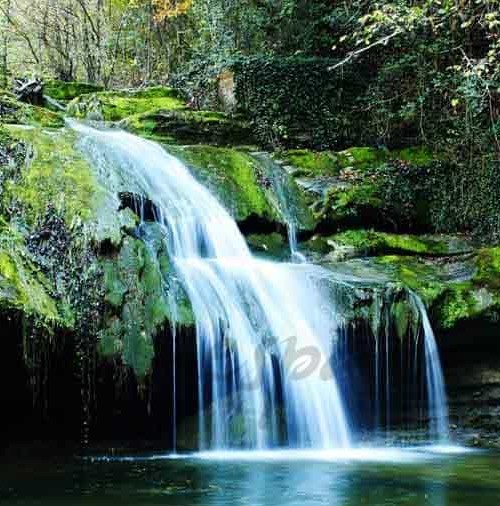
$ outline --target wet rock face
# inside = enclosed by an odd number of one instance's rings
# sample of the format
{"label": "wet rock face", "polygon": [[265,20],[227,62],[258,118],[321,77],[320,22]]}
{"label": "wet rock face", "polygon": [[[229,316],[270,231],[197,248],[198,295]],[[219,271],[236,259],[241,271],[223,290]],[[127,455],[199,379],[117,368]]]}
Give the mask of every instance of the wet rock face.
{"label": "wet rock face", "polygon": [[60,259],[67,255],[71,241],[71,237],[62,218],[58,214],[54,207],[50,206],[47,211],[45,216],[36,231],[30,234],[27,239],[27,246],[35,261],[45,270],[47,274],[52,273],[59,263],[60,265]]}
{"label": "wet rock face", "polygon": [[[450,409],[450,420],[453,431],[458,438],[473,446],[500,448],[500,350],[498,345],[494,346],[476,333],[473,344],[463,344],[459,347],[443,350],[444,365]],[[474,333],[472,327],[469,332]]]}

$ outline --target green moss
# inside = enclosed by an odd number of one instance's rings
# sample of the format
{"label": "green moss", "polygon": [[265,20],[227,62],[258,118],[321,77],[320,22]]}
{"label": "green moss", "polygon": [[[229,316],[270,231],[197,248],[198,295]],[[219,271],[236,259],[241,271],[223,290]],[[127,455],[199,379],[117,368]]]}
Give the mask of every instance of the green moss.
{"label": "green moss", "polygon": [[358,230],[351,230],[337,234],[331,237],[331,241],[347,246],[351,246],[361,254],[366,256],[388,254],[411,254],[429,256],[437,256],[449,254],[450,250],[446,241],[438,237],[428,236],[417,236],[405,234],[394,234],[360,229]]}
{"label": "green moss", "polygon": [[407,162],[413,165],[422,166],[426,166],[436,160],[437,156],[430,151],[428,147],[424,146],[418,147],[412,147],[403,149],[398,151],[394,151],[389,154],[389,159],[399,159]]}
{"label": "green moss", "polygon": [[28,223],[33,224],[42,216],[49,205],[53,205],[65,219],[66,223],[70,226],[77,219],[85,221],[90,219],[94,216],[96,204],[99,198],[97,185],[91,168],[83,158],[74,148],[75,138],[72,133],[65,131],[50,133],[38,129],[28,130],[12,128],[11,133],[16,138],[21,139],[33,146],[33,157],[27,167],[23,169],[20,181],[10,185],[8,189],[12,196],[21,203],[26,211],[26,219]]}
{"label": "green moss", "polygon": [[247,123],[239,119],[220,113],[208,111],[173,110],[166,108],[159,108],[140,114],[134,114],[120,123],[121,127],[137,134],[149,137],[165,143],[180,143],[191,144],[208,143],[224,145],[237,144],[251,144],[251,133]]}
{"label": "green moss", "polygon": [[52,80],[44,82],[44,94],[56,100],[65,102],[73,99],[81,95],[103,91],[102,86],[81,82],[68,82],[56,80]]}
{"label": "green moss", "polygon": [[316,217],[318,220],[325,221],[335,224],[343,223],[356,224],[364,224],[366,215],[374,219],[379,215],[382,204],[377,186],[369,180],[360,184],[348,185],[338,185],[330,188],[325,198],[314,207],[320,207],[316,212]]}
{"label": "green moss", "polygon": [[17,309],[27,315],[36,317],[47,323],[61,322],[55,301],[51,298],[49,283],[42,273],[38,270],[31,260],[24,244],[24,240],[21,235],[8,225],[2,219],[0,229],[0,309]]}
{"label": "green moss", "polygon": [[178,147],[170,146],[169,150],[175,155],[180,157],[192,168],[195,175],[214,192],[219,199],[238,221],[242,221],[252,216],[258,217],[271,221],[279,221],[279,218],[268,197],[271,191],[258,182],[256,161],[246,152],[233,149],[210,146],[200,146]]}
{"label": "green moss", "polygon": [[446,329],[451,329],[461,320],[473,318],[479,314],[479,309],[473,294],[473,285],[468,281],[463,283],[456,283],[447,287],[438,300],[434,303],[433,312],[441,328]]}
{"label": "green moss", "polygon": [[384,151],[379,149],[368,147],[352,147],[337,154],[339,162],[341,168],[354,167],[359,169],[370,168],[382,163],[386,160],[388,154]]}
{"label": "green moss", "polygon": [[495,290],[500,290],[500,247],[493,248],[486,248],[478,251],[477,262],[478,271],[475,279],[478,284],[483,285]]}
{"label": "green moss", "polygon": [[23,103],[18,101],[10,94],[0,94],[0,122],[11,124],[19,124],[49,128],[58,128],[64,126],[64,118],[59,114],[44,108]]}
{"label": "green moss", "polygon": [[[468,278],[461,276],[457,278],[450,276],[446,264],[429,262],[413,257],[390,256],[376,258],[376,263],[383,267],[390,278],[403,284],[420,295],[430,310],[436,328],[448,330],[452,329],[465,320],[474,320],[478,323],[482,317],[488,321],[497,321],[500,314],[500,293],[495,287],[498,277],[498,272],[494,278],[484,277],[484,272],[481,267]],[[476,261],[479,266],[484,262],[489,266],[491,261],[485,259],[485,255],[489,255],[482,249]],[[497,267],[493,266],[493,273]],[[490,279],[494,280],[492,286]]]}
{"label": "green moss", "polygon": [[124,365],[133,369],[139,378],[143,378],[150,370],[154,352],[153,340],[158,331],[171,322],[188,327],[195,322],[187,297],[174,287],[169,275],[170,268],[161,236],[161,229],[155,224],[146,225],[147,243],[130,236],[125,237],[118,253],[102,260],[102,269],[104,273],[105,300],[107,304],[104,328],[100,334],[99,349],[102,355],[115,358],[119,357]]}
{"label": "green moss", "polygon": [[105,297],[105,301],[115,308],[120,308],[123,306],[125,294],[127,293],[127,285],[117,274],[116,266],[110,260],[103,263]]}
{"label": "green moss", "polygon": [[306,177],[329,175],[338,175],[340,169],[337,155],[330,151],[325,151],[321,152],[302,149],[304,150],[291,150],[277,154],[277,157],[298,169],[293,175],[297,177],[302,176],[308,176]]}
{"label": "green moss", "polygon": [[436,159],[435,155],[425,146],[421,146],[392,151],[368,147],[353,147],[340,152],[328,151],[317,151],[305,149],[282,151],[275,156],[297,169],[293,174],[297,177],[338,176],[342,169],[350,168],[359,170],[374,169],[386,162],[392,160],[403,160],[415,165],[426,166]]}
{"label": "green moss", "polygon": [[413,330],[415,323],[415,313],[413,305],[406,299],[404,300],[397,300],[390,306],[391,315],[397,335],[401,340],[408,336],[411,330]]}
{"label": "green moss", "polygon": [[154,110],[172,110],[185,109],[185,104],[183,100],[179,98],[178,94],[174,89],[159,87],[137,91],[116,91],[95,93],[78,97],[71,101],[68,105],[68,114],[80,118],[91,117],[97,120],[97,118],[109,121],[118,121],[130,116],[139,114]]}
{"label": "green moss", "polygon": [[395,280],[400,282],[412,290],[419,294],[428,305],[433,303],[439,295],[445,291],[446,286],[440,278],[438,270],[433,264],[426,262],[414,257],[389,255],[376,258],[376,263],[386,268],[386,272]]}
{"label": "green moss", "polygon": [[287,245],[282,235],[277,233],[272,233],[270,234],[252,234],[246,237],[248,245],[253,251],[267,255],[268,255],[274,258],[281,258],[288,255]]}

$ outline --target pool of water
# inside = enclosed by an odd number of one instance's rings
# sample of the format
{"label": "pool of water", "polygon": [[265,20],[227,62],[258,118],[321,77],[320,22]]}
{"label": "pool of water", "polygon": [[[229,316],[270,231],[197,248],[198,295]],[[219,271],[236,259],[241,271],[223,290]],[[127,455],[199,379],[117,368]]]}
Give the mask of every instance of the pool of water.
{"label": "pool of water", "polygon": [[500,453],[484,451],[467,451],[456,448],[427,448],[400,450],[372,448],[334,452],[225,452],[184,455],[151,455],[116,457],[102,456],[41,459],[12,457],[0,461],[0,504],[17,505],[71,506],[88,505],[144,506],[155,505],[301,505],[403,505],[416,506],[421,505],[498,506],[500,502]]}

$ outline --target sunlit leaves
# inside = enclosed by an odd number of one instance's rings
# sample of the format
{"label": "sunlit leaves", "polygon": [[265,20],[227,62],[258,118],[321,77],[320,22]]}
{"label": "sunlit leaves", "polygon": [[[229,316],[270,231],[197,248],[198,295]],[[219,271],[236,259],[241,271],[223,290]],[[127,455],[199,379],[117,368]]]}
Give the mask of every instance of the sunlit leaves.
{"label": "sunlit leaves", "polygon": [[158,21],[163,21],[169,18],[175,18],[182,15],[187,13],[192,6],[193,0],[153,0],[153,3],[155,11],[155,19]]}

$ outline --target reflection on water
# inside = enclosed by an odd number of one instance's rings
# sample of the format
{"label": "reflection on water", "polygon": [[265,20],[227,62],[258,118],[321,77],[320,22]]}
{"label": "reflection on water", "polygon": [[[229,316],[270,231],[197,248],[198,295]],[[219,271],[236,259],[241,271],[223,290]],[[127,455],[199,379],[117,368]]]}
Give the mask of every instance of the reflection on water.
{"label": "reflection on water", "polygon": [[255,505],[329,505],[342,506],[377,505],[488,506],[500,505],[500,454],[484,452],[472,452],[413,450],[356,450],[350,455],[333,453],[314,456],[311,452],[263,454],[214,454],[203,454],[173,458],[157,456],[138,458],[63,459],[54,461],[30,461],[8,460],[0,461],[0,504],[18,505],[77,506],[90,504],[99,506],[118,503],[122,506],[176,505],[211,506],[242,504]]}

